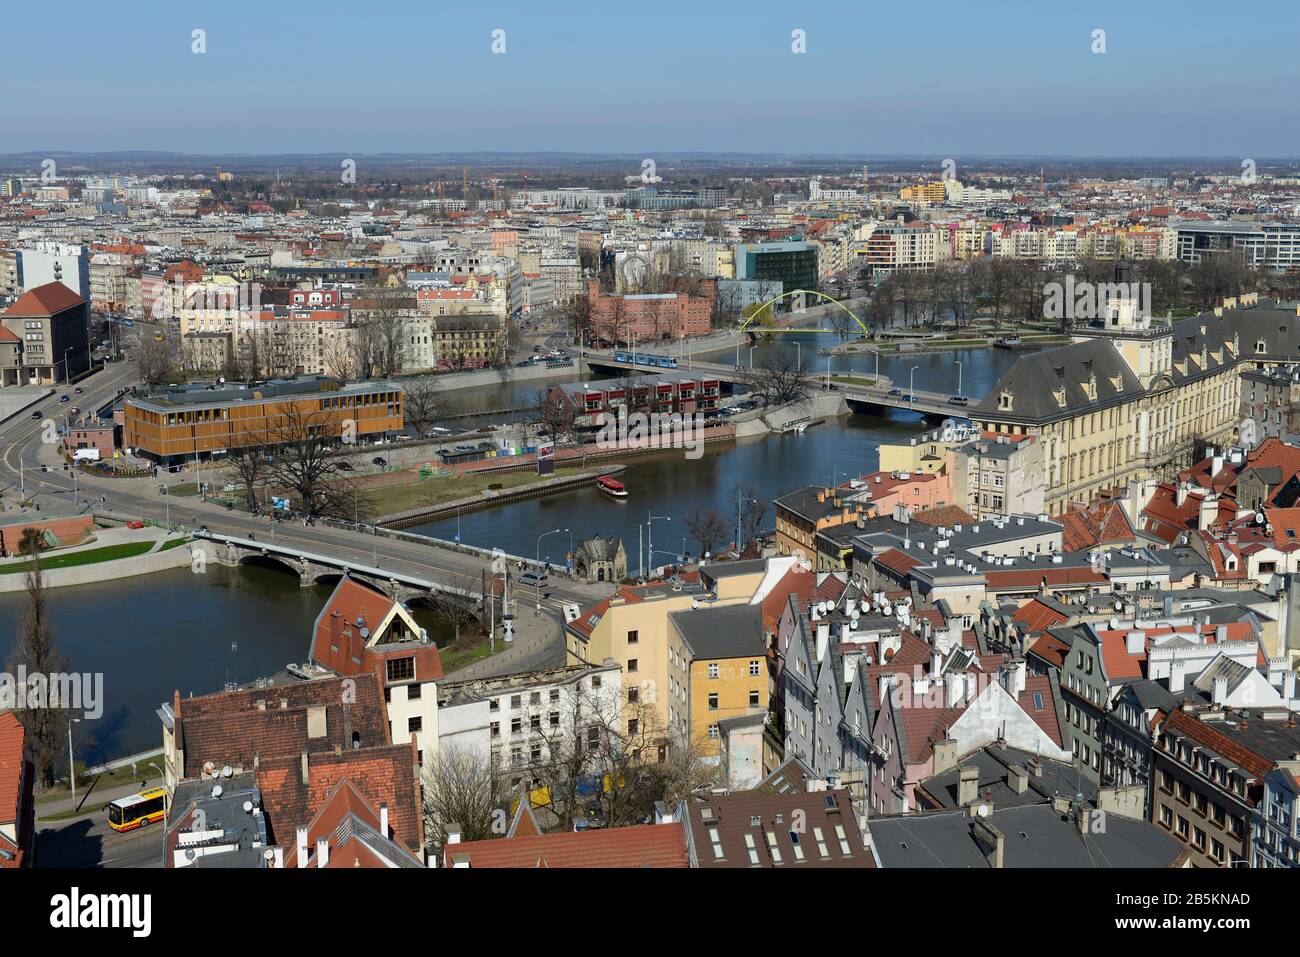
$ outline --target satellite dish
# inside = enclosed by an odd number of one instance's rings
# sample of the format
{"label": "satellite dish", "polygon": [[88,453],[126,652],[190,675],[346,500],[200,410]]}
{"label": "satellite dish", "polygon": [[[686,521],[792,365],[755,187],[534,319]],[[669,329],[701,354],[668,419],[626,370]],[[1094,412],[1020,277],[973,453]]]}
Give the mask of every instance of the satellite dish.
{"label": "satellite dish", "polygon": [[203,766],[203,774],[210,776],[215,776],[216,765],[211,761],[206,761]]}
{"label": "satellite dish", "polygon": [[246,800],[243,804],[243,809],[245,813],[252,813],[254,806],[252,802]]}
{"label": "satellite dish", "polygon": [[223,792],[223,788],[219,785],[215,785],[212,789],[211,794],[212,798],[216,799],[220,798]]}
{"label": "satellite dish", "polygon": [[1261,524],[1261,525],[1265,523],[1265,515],[1261,512],[1256,512],[1254,517],[1256,524]]}
{"label": "satellite dish", "polygon": [[184,855],[187,860],[192,861],[196,859],[196,855],[194,849],[185,849]]}
{"label": "satellite dish", "polygon": [[988,817],[990,812],[989,804],[980,804],[977,809],[977,813],[979,817],[984,818]]}
{"label": "satellite dish", "polygon": [[227,778],[231,777],[233,773],[233,769],[229,765],[225,765],[222,769],[222,777]]}

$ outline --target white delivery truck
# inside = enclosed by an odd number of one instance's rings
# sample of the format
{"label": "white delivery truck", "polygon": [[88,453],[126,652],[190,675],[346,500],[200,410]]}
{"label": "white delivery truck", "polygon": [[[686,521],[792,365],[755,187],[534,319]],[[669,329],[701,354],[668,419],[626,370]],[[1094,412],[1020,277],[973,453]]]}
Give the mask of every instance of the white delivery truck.
{"label": "white delivery truck", "polygon": [[95,448],[76,449],[73,454],[73,462],[92,462],[101,460],[100,450]]}

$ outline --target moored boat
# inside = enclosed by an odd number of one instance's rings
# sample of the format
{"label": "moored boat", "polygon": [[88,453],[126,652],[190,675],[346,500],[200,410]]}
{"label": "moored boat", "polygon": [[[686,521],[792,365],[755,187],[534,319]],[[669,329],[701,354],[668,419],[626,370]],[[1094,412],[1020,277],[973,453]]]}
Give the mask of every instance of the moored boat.
{"label": "moored boat", "polygon": [[620,482],[610,477],[601,475],[596,478],[596,484],[599,490],[615,498],[626,498],[628,493],[624,485]]}

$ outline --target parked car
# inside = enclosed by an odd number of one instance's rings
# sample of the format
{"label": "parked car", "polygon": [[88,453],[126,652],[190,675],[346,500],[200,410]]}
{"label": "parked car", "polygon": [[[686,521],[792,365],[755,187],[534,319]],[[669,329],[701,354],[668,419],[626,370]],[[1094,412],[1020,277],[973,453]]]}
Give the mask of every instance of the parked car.
{"label": "parked car", "polygon": [[948,401],[948,403],[953,405],[964,406],[969,403],[969,399],[966,397],[956,396],[958,397],[951,397]]}
{"label": "parked car", "polygon": [[454,447],[454,451],[460,453],[468,453],[476,451],[476,446],[465,444],[459,444]]}
{"label": "parked car", "polygon": [[59,402],[62,403],[66,403],[70,401],[70,396],[67,394],[65,394],[60,397]]}
{"label": "parked car", "polygon": [[900,396],[903,394],[902,390],[898,388],[893,389],[889,390],[888,394],[892,396]]}
{"label": "parked car", "polygon": [[372,464],[378,466],[382,467],[386,467],[388,463],[384,457],[380,456],[375,456],[372,460]]}
{"label": "parked car", "polygon": [[519,578],[519,584],[525,586],[540,588],[546,587],[548,583],[548,574],[544,571],[530,571],[522,572]]}
{"label": "parked car", "polygon": [[39,410],[35,410],[32,412],[31,419],[38,420],[42,418],[42,412]]}
{"label": "parked car", "polygon": [[75,394],[83,394],[83,388],[78,386],[74,390]]}
{"label": "parked car", "polygon": [[354,469],[351,463],[345,460],[338,463],[338,468],[343,471],[353,471]]}
{"label": "parked car", "polygon": [[142,521],[135,520],[128,522],[126,527],[129,529],[140,529],[144,528],[144,524]]}

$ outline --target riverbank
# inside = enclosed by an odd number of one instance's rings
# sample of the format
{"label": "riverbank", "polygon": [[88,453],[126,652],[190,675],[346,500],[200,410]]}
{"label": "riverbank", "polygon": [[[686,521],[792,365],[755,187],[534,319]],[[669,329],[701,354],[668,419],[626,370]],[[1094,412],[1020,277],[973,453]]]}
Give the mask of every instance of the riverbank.
{"label": "riverbank", "polygon": [[[877,354],[884,355],[934,353],[997,347],[999,336],[934,339],[914,339],[879,342],[852,341],[829,347],[821,351],[826,355]],[[1025,347],[1032,349],[1044,348],[1069,343],[1068,337],[1054,334],[1020,334],[1019,338]]]}
{"label": "riverbank", "polygon": [[[80,546],[43,553],[41,561],[43,582],[46,587],[55,588],[109,581],[154,573],[173,568],[189,568],[192,560],[189,548],[182,547],[189,541],[185,536],[169,536],[162,529],[147,527],[142,529],[106,528],[98,531],[92,540]],[[26,572],[32,566],[29,560],[18,558],[0,562],[0,593],[24,591]]]}
{"label": "riverbank", "polygon": [[[433,500],[408,509],[385,513],[373,521],[375,525],[399,529],[457,514],[470,512],[526,498],[552,494],[592,482],[600,475],[611,475],[623,471],[623,466],[617,465],[590,472],[570,468],[557,470],[553,477],[544,478],[532,473],[516,472],[512,474],[466,474],[453,479],[435,480],[448,483],[437,489],[426,490],[418,486],[401,486],[385,489],[381,507],[388,506],[412,495],[429,494]],[[464,489],[468,486],[480,488],[476,493],[453,498],[446,497]]]}

